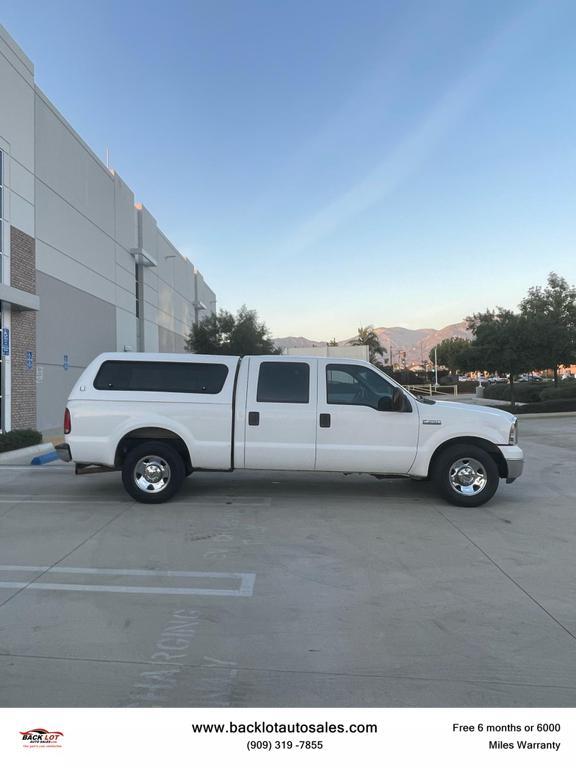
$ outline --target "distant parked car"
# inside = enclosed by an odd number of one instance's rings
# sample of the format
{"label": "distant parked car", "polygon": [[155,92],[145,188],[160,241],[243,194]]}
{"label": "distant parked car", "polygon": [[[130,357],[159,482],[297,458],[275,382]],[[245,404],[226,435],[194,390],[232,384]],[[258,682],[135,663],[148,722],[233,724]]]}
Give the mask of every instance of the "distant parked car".
{"label": "distant parked car", "polygon": [[523,374],[518,377],[517,382],[526,382],[539,383],[543,382],[543,378],[538,375],[527,374]]}

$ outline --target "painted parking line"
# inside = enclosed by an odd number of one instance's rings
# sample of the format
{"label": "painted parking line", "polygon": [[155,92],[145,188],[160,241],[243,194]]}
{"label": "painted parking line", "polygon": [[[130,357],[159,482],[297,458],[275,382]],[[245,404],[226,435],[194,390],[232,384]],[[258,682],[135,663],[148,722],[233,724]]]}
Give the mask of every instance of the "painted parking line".
{"label": "painted parking line", "polygon": [[190,595],[228,597],[252,597],[254,588],[255,573],[202,572],[198,571],[166,571],[150,569],[129,569],[91,568],[56,566],[0,565],[0,571],[6,573],[19,573],[26,572],[31,574],[40,573],[44,575],[63,574],[136,577],[157,577],[187,579],[214,579],[239,581],[238,589],[231,589],[185,586],[162,587],[143,585],[79,584],[62,582],[22,581],[0,581],[0,589],[23,589],[53,591],[74,591],[161,595]]}
{"label": "painted parking line", "polygon": [[113,504],[116,506],[130,506],[135,502],[111,500],[93,500],[85,497],[74,499],[43,499],[35,497],[6,497],[0,499],[0,504],[55,504],[59,505],[70,504],[74,504],[104,505],[109,506]]}
{"label": "painted parking line", "polygon": [[[95,500],[87,496],[67,498],[58,497],[46,498],[30,495],[16,495],[0,497],[0,503],[23,504],[75,504],[84,503],[92,505],[133,505],[136,503],[128,499],[124,500],[111,499],[103,500]],[[232,506],[267,507],[271,506],[271,497],[195,497],[190,499],[174,500],[170,501],[170,507],[179,506]]]}

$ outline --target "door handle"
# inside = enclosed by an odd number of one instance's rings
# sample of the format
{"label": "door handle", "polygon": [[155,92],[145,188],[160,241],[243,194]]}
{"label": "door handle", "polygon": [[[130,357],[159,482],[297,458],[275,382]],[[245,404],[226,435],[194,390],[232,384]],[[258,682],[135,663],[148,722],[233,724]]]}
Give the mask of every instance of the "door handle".
{"label": "door handle", "polygon": [[329,428],[331,425],[331,415],[329,414],[320,414],[319,419],[319,426],[325,428]]}
{"label": "door handle", "polygon": [[248,424],[251,426],[258,426],[260,422],[260,414],[261,413],[252,411],[253,412],[249,412],[248,417]]}

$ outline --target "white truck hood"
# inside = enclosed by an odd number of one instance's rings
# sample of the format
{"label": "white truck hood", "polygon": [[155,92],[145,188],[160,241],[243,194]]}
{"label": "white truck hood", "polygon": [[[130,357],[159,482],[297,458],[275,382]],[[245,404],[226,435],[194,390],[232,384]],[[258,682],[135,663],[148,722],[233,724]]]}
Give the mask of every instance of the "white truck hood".
{"label": "white truck hood", "polygon": [[429,403],[416,399],[417,406],[422,425],[438,422],[438,426],[455,428],[458,432],[459,428],[466,432],[490,439],[498,444],[508,444],[511,425],[517,419],[514,415],[498,409],[487,406],[471,405],[449,401],[436,401]]}
{"label": "white truck hood", "polygon": [[[428,405],[427,407],[434,410],[446,410],[474,412],[481,416],[493,417],[499,419],[503,419],[505,423],[510,424],[517,418],[514,415],[502,410],[489,406],[467,404],[450,401],[435,401],[435,405]],[[418,401],[419,407],[426,404]]]}

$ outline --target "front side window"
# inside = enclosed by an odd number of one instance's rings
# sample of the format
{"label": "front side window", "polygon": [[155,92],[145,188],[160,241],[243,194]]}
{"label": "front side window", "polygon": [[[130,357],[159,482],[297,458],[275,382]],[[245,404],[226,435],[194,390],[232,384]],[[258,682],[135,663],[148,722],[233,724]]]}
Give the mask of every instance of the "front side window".
{"label": "front side window", "polygon": [[328,364],[326,370],[327,403],[339,405],[363,405],[379,410],[392,410],[392,399],[395,388],[385,379],[374,371],[367,367],[351,364]]}
{"label": "front side window", "polygon": [[310,395],[310,366],[306,363],[265,362],[260,364],[257,392],[257,402],[294,403],[308,403]]}
{"label": "front side window", "polygon": [[94,388],[100,390],[164,392],[185,393],[218,394],[222,390],[228,374],[228,366],[221,364],[148,361],[134,361],[113,360],[102,363],[94,381]]}

